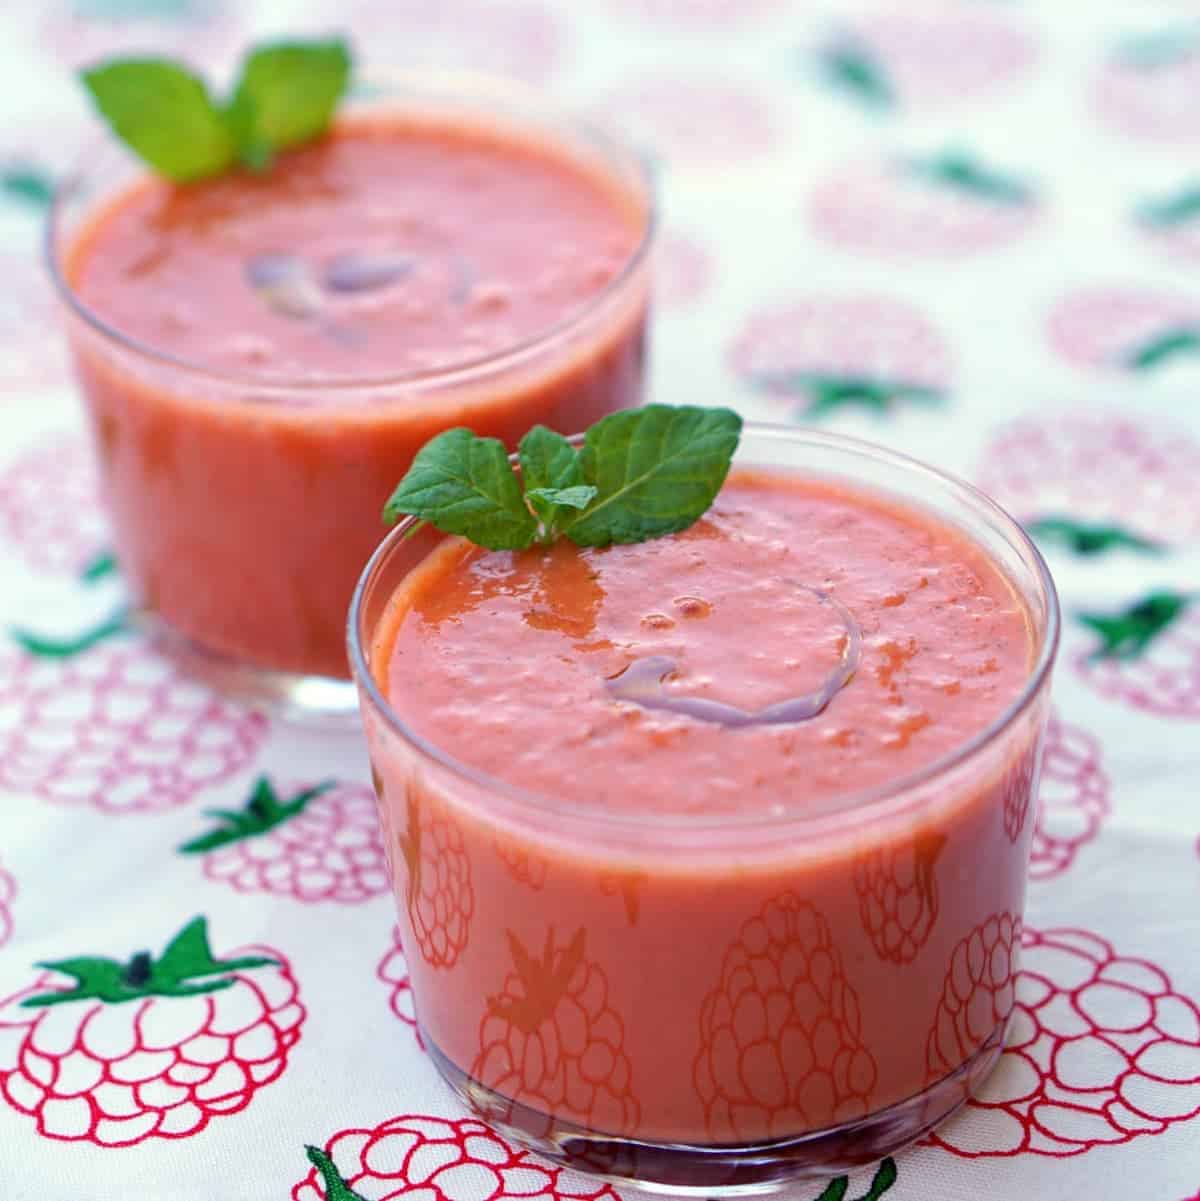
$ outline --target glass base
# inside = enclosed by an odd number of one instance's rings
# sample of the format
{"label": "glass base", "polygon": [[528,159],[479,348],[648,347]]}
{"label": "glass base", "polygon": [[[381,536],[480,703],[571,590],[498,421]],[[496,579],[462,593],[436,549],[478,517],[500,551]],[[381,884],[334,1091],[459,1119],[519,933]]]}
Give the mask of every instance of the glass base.
{"label": "glass base", "polygon": [[974,1056],[949,1075],[914,1096],[858,1120],[789,1138],[750,1144],[699,1144],[647,1142],[591,1131],[521,1105],[481,1085],[449,1060],[422,1029],[425,1046],[441,1076],[471,1109],[506,1136],[555,1163],[643,1191],[696,1197],[759,1195],[781,1190],[798,1181],[836,1177],[872,1164],[914,1143],[957,1110],[980,1086],[996,1064],[1003,1048],[1005,1024],[1000,1024]]}
{"label": "glass base", "polygon": [[140,612],[133,617],[133,624],[155,641],[156,647],[174,662],[182,673],[201,682],[236,703],[295,724],[351,729],[357,728],[359,721],[358,695],[353,680],[284,672],[260,667],[213,650],[190,640],[152,613]]}

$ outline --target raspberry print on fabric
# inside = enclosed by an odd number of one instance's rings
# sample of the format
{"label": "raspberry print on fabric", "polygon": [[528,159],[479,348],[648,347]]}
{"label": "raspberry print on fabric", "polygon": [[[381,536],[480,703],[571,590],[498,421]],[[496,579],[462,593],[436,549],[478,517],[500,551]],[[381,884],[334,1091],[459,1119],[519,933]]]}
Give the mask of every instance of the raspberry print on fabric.
{"label": "raspberry print on fabric", "polygon": [[1100,747],[1095,738],[1081,729],[1052,716],[1047,727],[1039,785],[1037,816],[1034,828],[1029,875],[1032,880],[1048,880],[1068,870],[1082,847],[1095,838],[1103,821],[1110,812],[1110,783],[1102,767]]}
{"label": "raspberry print on fabric", "polygon": [[1194,22],[1165,27],[1124,39],[1115,46],[1092,80],[1091,97],[1096,113],[1107,126],[1126,135],[1151,142],[1180,143],[1200,141],[1200,112],[1195,101],[1200,92],[1200,32]]}
{"label": "raspberry print on fabric", "polygon": [[1115,549],[1152,551],[1163,545],[1200,538],[1200,444],[1183,428],[1168,422],[1134,420],[1115,414],[1091,411],[1073,411],[1047,419],[1026,417],[1001,428],[992,438],[976,471],[976,484],[1023,523],[1039,540],[1087,557]]}
{"label": "raspberry print on fabric", "polygon": [[1050,343],[1062,356],[1080,366],[1148,375],[1180,362],[1195,363],[1200,355],[1200,300],[1186,293],[1132,286],[1098,286],[1076,290],[1063,297],[1050,313],[1046,330]]}
{"label": "raspberry print on fabric", "polygon": [[394,1117],[371,1128],[352,1128],[339,1131],[323,1147],[309,1146],[304,1149],[313,1168],[291,1191],[292,1201],[397,1201],[401,1196],[426,1201],[536,1201],[620,1201],[611,1186],[536,1159],[529,1152],[515,1148],[477,1118],[449,1119],[436,1116],[411,1114]]}
{"label": "raspberry print on fabric", "polygon": [[595,105],[600,120],[618,125],[632,141],[675,166],[706,167],[744,163],[759,158],[775,149],[778,138],[776,124],[766,100],[756,92],[732,83],[723,75],[691,76],[675,74],[645,76],[629,80]]}
{"label": "raspberry print on fabric", "polygon": [[237,810],[208,810],[208,815],[217,819],[217,826],[180,847],[181,853],[202,856],[203,870],[210,879],[225,881],[241,893],[273,893],[308,903],[331,901],[346,904],[360,903],[389,891],[389,880],[373,793],[360,785],[328,782],[309,786],[294,784],[279,789],[265,776],[258,779],[244,808]]}
{"label": "raspberry print on fabric", "polygon": [[1006,772],[1002,785],[1002,806],[1004,829],[1010,842],[1017,843],[1023,830],[1033,803],[1033,781],[1036,762],[1036,746],[1032,746],[1019,756]]}
{"label": "raspberry print on fabric", "polygon": [[6,540],[31,568],[51,574],[83,576],[105,561],[109,534],[99,494],[99,482],[92,454],[83,438],[58,435],[23,452],[0,474],[0,526]]}
{"label": "raspberry print on fabric", "polygon": [[935,868],[946,842],[945,836],[935,832],[924,832],[903,844],[867,852],[857,857],[854,866],[854,879],[862,925],[880,959],[899,965],[912,962],[927,941],[938,919],[939,899]]}
{"label": "raspberry print on fabric", "polygon": [[712,288],[715,269],[713,257],[703,243],[691,236],[676,232],[666,232],[661,236],[656,253],[655,269],[654,302],[656,308],[671,312],[691,308],[698,304]]}
{"label": "raspberry print on fabric", "polygon": [[436,0],[391,0],[383,6],[371,0],[334,0],[325,7],[333,28],[348,27],[355,33],[356,49],[369,64],[382,65],[393,71],[398,68],[431,71],[470,71],[515,78],[534,85],[547,83],[561,65],[567,35],[555,7],[532,0]]}
{"label": "raspberry print on fabric", "polygon": [[1151,593],[1120,609],[1079,613],[1075,616],[1091,635],[1091,645],[1076,653],[1072,664],[1082,681],[1102,696],[1156,716],[1200,722],[1200,601],[1192,594],[1165,591]]}
{"label": "raspberry print on fabric", "polygon": [[470,865],[459,827],[449,817],[439,814],[423,816],[416,792],[410,789],[407,800],[407,830],[397,836],[407,871],[406,905],[419,953],[432,968],[448,968],[453,966],[466,946],[475,904]]}
{"label": "raspberry print on fabric", "polygon": [[767,902],[760,913],[745,922],[740,936],[724,954],[718,985],[703,1000],[700,1012],[700,1049],[692,1071],[695,1088],[705,1108],[707,1129],[714,1142],[759,1141],[860,1117],[869,1111],[877,1074],[876,1062],[862,1040],[858,998],[848,984],[826,920],[814,907],[789,892]]}
{"label": "raspberry print on fabric", "polygon": [[844,23],[821,44],[817,55],[825,79],[871,109],[944,107],[1000,90],[1027,74],[1037,57],[1037,44],[1029,32],[999,14],[948,8],[940,10],[882,8]]}
{"label": "raspberry print on fabric", "polygon": [[750,23],[784,6],[786,0],[608,0],[612,7],[655,24],[699,31],[725,32]]}
{"label": "raspberry print on fabric", "polygon": [[1041,212],[1034,189],[1027,180],[989,164],[966,151],[947,151],[933,156],[900,156],[849,164],[837,169],[815,188],[808,203],[809,222],[818,238],[841,248],[869,255],[941,259],[961,258],[1006,245],[1028,234]]}
{"label": "raspberry print on fabric", "polygon": [[238,7],[230,0],[49,0],[38,7],[41,40],[60,70],[83,67],[107,57],[135,53],[162,55],[193,62],[223,58],[234,52],[242,37],[236,18]]}
{"label": "raspberry print on fabric", "polygon": [[12,910],[12,905],[17,893],[16,880],[0,865],[0,948],[4,945],[11,936],[13,927]]}
{"label": "raspberry print on fabric", "polygon": [[1097,1146],[1126,1143],[1138,1137],[1162,1133],[1170,1124],[1200,1115],[1200,1011],[1194,1001],[1177,993],[1165,972],[1145,959],[1120,957],[1108,941],[1086,930],[1024,931],[1013,1022],[1001,1061],[979,1096],[967,1102],[960,1116],[939,1128],[929,1140],[962,1157],[1009,1156],[1027,1152],[1058,1157],[1074,1156]]}
{"label": "raspberry print on fabric", "polygon": [[928,1083],[935,1083],[955,1071],[983,1046],[1012,1012],[1021,933],[1021,920],[1006,912],[992,916],[956,945],[947,968],[941,996],[926,1043],[926,1066]]}
{"label": "raspberry print on fabric", "polygon": [[814,296],[795,297],[752,315],[736,336],[728,354],[732,370],[749,388],[787,406],[797,420],[825,417],[847,407],[883,415],[906,404],[938,404],[947,398],[952,370],[950,349],[942,335],[927,318],[906,302],[878,295]]}
{"label": "raspberry print on fabric", "polygon": [[23,634],[20,645],[0,645],[0,786],[58,803],[85,804],[108,813],[159,812],[188,803],[200,792],[235,775],[253,760],[269,729],[266,717],[242,709],[182,675],[166,658],[125,632],[124,619],[119,615],[76,638],[60,642]]}
{"label": "raspberry print on fabric", "polygon": [[16,394],[68,382],[68,369],[59,319],[50,285],[37,255],[0,251],[0,273],[5,281],[5,287],[0,293],[0,343],[5,348],[0,360],[0,391]]}
{"label": "raspberry print on fabric", "polygon": [[624,1048],[624,1023],[609,1003],[607,978],[601,966],[586,957],[586,931],[580,927],[565,945],[559,945],[554,929],[549,927],[540,955],[531,952],[512,931],[506,932],[513,966],[501,992],[488,997],[480,1029],[480,1052],[470,1072],[474,1079],[500,1096],[551,1118],[568,1119],[584,1127],[612,1134],[626,1134],[636,1127],[641,1110],[632,1089],[630,1063]]}
{"label": "raspberry print on fabric", "polygon": [[41,964],[44,970],[31,985],[0,1002],[0,1092],[9,1105],[34,1119],[42,1137],[63,1141],[85,1141],[100,1146],[129,1146],[151,1138],[180,1138],[199,1132],[215,1117],[243,1110],[256,1092],[282,1074],[306,1016],[288,960],[271,947],[249,946],[215,958],[209,943],[206,920],[200,916],[183,927],[157,958],[142,950],[123,962],[87,954]]}
{"label": "raspberry print on fabric", "polygon": [[416,1016],[413,989],[398,927],[393,927],[391,945],[377,966],[376,977],[390,988],[388,1006],[394,1016],[412,1029],[419,1045],[423,1044]]}

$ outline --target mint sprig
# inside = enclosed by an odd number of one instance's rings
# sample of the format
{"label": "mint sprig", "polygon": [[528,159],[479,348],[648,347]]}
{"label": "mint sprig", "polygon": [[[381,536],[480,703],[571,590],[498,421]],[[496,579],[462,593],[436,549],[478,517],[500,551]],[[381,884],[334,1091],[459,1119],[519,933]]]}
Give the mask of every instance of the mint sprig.
{"label": "mint sprig", "polygon": [[352,55],[343,39],[288,41],[263,45],[248,52],[230,99],[223,104],[214,99],[203,79],[175,61],[153,58],[112,59],[83,71],[80,75],[97,108],[116,134],[157,173],[181,184],[223,174],[239,164],[261,171],[270,165],[276,153],[314,139],[324,133],[349,82]]}
{"label": "mint sprig", "polygon": [[741,432],[741,417],[730,409],[687,406],[650,405],[609,415],[588,429],[579,450],[561,435],[539,425],[526,434],[518,447],[519,479],[501,442],[458,427],[437,436],[423,447],[384,508],[384,520],[390,523],[405,515],[417,517],[446,533],[460,535],[488,549],[522,549],[566,537],[578,545],[595,547],[644,541],[686,529],[708,510],[724,482]]}

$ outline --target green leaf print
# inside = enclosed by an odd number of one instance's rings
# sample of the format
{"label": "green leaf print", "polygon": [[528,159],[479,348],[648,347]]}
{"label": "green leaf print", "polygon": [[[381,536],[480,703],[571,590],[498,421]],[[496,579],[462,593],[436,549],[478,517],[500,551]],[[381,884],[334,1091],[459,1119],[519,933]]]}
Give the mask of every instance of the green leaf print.
{"label": "green leaf print", "polygon": [[316,1167],[322,1179],[325,1201],[364,1201],[361,1195],[351,1190],[330,1157],[320,1148],[307,1144],[305,1149],[308,1160]]}
{"label": "green leaf print", "polygon": [[933,156],[904,159],[902,166],[912,176],[936,186],[957,190],[985,202],[1012,207],[1028,205],[1034,200],[1032,189],[1020,179],[986,166],[966,150],[947,150]]}
{"label": "green leaf print", "polygon": [[1077,620],[1100,636],[1100,642],[1092,653],[1092,658],[1134,659],[1143,654],[1153,641],[1176,621],[1192,602],[1194,597],[1168,590],[1150,594],[1126,609],[1114,614],[1078,613]]}
{"label": "green leaf print", "polygon": [[235,983],[235,973],[253,968],[276,965],[276,960],[260,956],[247,956],[225,960],[215,959],[209,946],[206,917],[198,916],[185,925],[156,959],[146,950],[136,952],[124,963],[109,958],[86,956],[39,962],[37,966],[72,977],[75,983],[70,990],[55,990],[25,998],[21,1007],[42,1008],[83,1000],[98,1000],[109,1005],[156,996],[178,997],[212,993],[229,987]]}
{"label": "green leaf print", "polygon": [[334,785],[330,780],[301,791],[286,801],[281,801],[269,779],[264,776],[259,778],[245,807],[241,810],[205,810],[206,815],[218,818],[218,825],[207,833],[182,845],[179,849],[183,854],[198,854],[207,852],[229,844],[266,833],[301,813],[313,799],[329,791]]}
{"label": "green leaf print", "polygon": [[19,628],[10,629],[11,637],[28,653],[42,658],[57,659],[69,658],[82,653],[110,638],[130,630],[131,609],[123,606],[96,625],[74,637],[59,639],[45,636]]}
{"label": "green leaf print", "polygon": [[1078,555],[1088,557],[1101,555],[1111,550],[1124,549],[1150,554],[1161,553],[1164,548],[1160,543],[1144,538],[1116,524],[1087,524],[1064,518],[1047,516],[1028,523],[1027,529],[1037,540],[1059,545]]}
{"label": "green leaf print", "polygon": [[860,1197],[851,1199],[846,1197],[849,1185],[848,1178],[843,1176],[832,1181],[815,1201],[876,1201],[891,1189],[898,1177],[898,1171],[894,1160],[889,1157],[881,1162],[867,1192]]}
{"label": "green leaf print", "polygon": [[1138,208],[1137,217],[1142,223],[1156,229],[1173,229],[1200,219],[1200,181],[1186,186],[1165,197],[1147,201]]}
{"label": "green leaf print", "polygon": [[15,163],[0,167],[0,189],[5,195],[39,210],[46,208],[52,201],[55,189],[54,181],[49,175],[33,165]]}
{"label": "green leaf print", "polygon": [[840,37],[818,51],[818,61],[824,76],[830,84],[842,90],[865,106],[878,111],[889,109],[897,104],[897,96],[883,66],[867,48],[855,39],[848,37]]}
{"label": "green leaf print", "polygon": [[812,417],[822,417],[846,407],[859,407],[880,415],[887,414],[897,402],[908,401],[929,404],[940,404],[946,399],[943,391],[927,385],[866,375],[825,373],[798,370],[756,372],[751,379],[752,384],[762,390],[808,398],[805,414]]}
{"label": "green leaf print", "polygon": [[1182,325],[1162,331],[1130,351],[1125,357],[1125,363],[1131,370],[1150,371],[1176,358],[1200,353],[1200,325]]}

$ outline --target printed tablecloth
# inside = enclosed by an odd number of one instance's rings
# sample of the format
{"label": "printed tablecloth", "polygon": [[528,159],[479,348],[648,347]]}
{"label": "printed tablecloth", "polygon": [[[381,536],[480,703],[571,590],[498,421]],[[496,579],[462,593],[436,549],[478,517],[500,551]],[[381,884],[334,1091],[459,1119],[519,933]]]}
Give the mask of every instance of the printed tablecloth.
{"label": "printed tablecloth", "polygon": [[[515,74],[631,133],[655,156],[664,212],[652,394],[663,401],[731,403],[755,417],[812,423],[880,440],[972,477],[1036,529],[1059,579],[1067,618],[1039,803],[1026,928],[990,924],[967,940],[947,979],[946,1003],[962,1014],[1015,986],[1019,1009],[1011,1046],[981,1099],[887,1172],[792,1188],[789,1199],[861,1197],[874,1182],[895,1200],[1200,1198],[1200,608],[1196,548],[1200,536],[1200,4],[993,0],[860,4],[778,0],[437,0],[334,0],[289,11],[218,0],[44,0],[0,15],[0,625],[0,1118],[0,1199],[15,1201],[416,1198],[431,1201],[612,1196],[610,1190],[536,1162],[465,1116],[420,1052],[360,741],[352,735],[299,733],[190,684],[112,619],[121,591],[38,249],[48,189],[90,134],[69,68],[117,49],[163,49],[227,67],[246,39],[265,31],[351,27],[368,66],[465,66]],[[222,960],[231,984],[207,996],[105,1002],[105,960],[147,970],[189,973]],[[267,813],[261,833],[223,843],[212,809]],[[62,984],[68,967],[92,998],[43,1008],[19,1003]],[[327,778],[338,782],[272,825],[276,809]]]}

